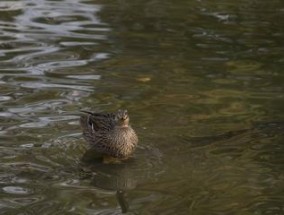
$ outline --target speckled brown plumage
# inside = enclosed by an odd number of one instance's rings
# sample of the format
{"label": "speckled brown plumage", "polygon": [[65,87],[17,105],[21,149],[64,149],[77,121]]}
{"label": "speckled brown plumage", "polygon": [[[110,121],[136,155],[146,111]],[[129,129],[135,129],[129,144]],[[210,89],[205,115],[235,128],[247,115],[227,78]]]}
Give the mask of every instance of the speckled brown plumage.
{"label": "speckled brown plumage", "polygon": [[95,113],[84,111],[85,115],[81,116],[80,123],[83,129],[83,137],[91,146],[94,149],[98,152],[103,154],[109,156],[120,159],[127,159],[134,151],[137,145],[138,141],[137,136],[135,132],[129,124],[129,118],[128,114],[126,110],[119,110],[114,113]]}

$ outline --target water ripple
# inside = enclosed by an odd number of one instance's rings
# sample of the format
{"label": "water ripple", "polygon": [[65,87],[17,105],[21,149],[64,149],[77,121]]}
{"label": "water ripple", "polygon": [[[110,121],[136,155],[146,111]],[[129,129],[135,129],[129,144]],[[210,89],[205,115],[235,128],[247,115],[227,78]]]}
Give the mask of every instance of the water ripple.
{"label": "water ripple", "polygon": [[15,194],[19,195],[28,194],[32,192],[29,189],[18,186],[7,186],[2,188],[4,192],[11,194]]}
{"label": "water ripple", "polygon": [[[3,38],[6,37],[5,42],[0,44],[4,48],[0,52],[0,57],[2,61],[7,67],[20,69],[34,75],[44,75],[44,71],[68,67],[87,65],[93,59],[78,59],[78,56],[71,61],[58,60],[51,62],[41,62],[37,59],[41,56],[48,56],[61,50],[64,46],[69,47],[76,47],[84,45],[93,46],[97,44],[96,40],[106,40],[105,33],[110,30],[109,26],[97,18],[96,13],[101,10],[101,5],[91,5],[91,6],[76,0],[71,1],[52,2],[48,1],[27,1],[23,2],[11,1],[7,1],[1,2],[0,10],[5,11],[19,11],[13,18],[13,23],[9,20],[2,20],[0,23],[0,32]],[[59,46],[53,43],[59,39]],[[77,41],[81,38],[90,41]],[[70,56],[67,52],[65,56]],[[92,37],[89,36],[92,31]]]}
{"label": "water ripple", "polygon": [[49,83],[51,84],[40,83],[30,82],[26,82],[19,85],[22,87],[27,88],[37,89],[44,88],[65,88],[78,90],[87,91],[93,91],[93,87],[87,86],[70,85],[64,84],[55,84]]}

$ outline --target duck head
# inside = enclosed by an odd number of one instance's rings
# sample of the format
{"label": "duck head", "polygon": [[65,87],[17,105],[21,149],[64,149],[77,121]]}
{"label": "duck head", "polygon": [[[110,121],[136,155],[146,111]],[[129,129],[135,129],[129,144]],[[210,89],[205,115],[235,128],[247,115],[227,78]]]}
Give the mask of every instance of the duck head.
{"label": "duck head", "polygon": [[115,117],[116,122],[118,126],[124,127],[128,127],[129,123],[129,116],[127,110],[118,110]]}

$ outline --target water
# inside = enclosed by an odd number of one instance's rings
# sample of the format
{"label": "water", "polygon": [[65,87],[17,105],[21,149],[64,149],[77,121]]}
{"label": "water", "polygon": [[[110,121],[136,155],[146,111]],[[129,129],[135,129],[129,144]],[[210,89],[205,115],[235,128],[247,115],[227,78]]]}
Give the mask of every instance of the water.
{"label": "water", "polygon": [[[182,214],[283,214],[283,136],[284,132],[283,105],[283,43],[284,35],[283,20],[284,2],[280,0],[266,1],[174,1],[82,1],[78,0],[52,1],[0,1],[0,156],[0,214],[7,214]],[[123,164],[105,165],[92,152],[88,151],[79,126],[79,110],[88,108],[98,111],[113,111],[119,108],[128,108],[132,124],[139,136],[139,146],[133,158]]]}

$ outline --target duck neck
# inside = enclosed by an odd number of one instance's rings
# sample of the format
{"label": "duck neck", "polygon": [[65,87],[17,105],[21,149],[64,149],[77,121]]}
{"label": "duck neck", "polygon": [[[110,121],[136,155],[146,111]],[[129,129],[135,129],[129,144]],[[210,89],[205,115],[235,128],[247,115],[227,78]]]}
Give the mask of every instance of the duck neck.
{"label": "duck neck", "polygon": [[120,124],[122,125],[118,125],[117,124],[116,129],[125,129],[129,128],[129,125],[127,124]]}

